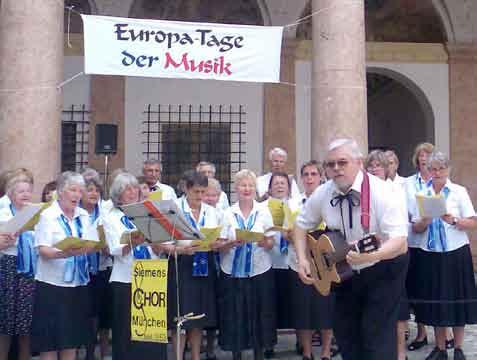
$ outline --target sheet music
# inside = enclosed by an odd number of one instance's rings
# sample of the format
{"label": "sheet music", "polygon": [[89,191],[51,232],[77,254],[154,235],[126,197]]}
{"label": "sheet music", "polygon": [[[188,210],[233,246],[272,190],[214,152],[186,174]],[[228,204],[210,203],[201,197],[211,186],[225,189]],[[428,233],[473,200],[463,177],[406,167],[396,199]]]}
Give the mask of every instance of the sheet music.
{"label": "sheet music", "polygon": [[416,198],[417,204],[419,211],[419,215],[422,217],[433,218],[437,218],[447,213],[446,200],[444,196],[440,195],[431,196],[427,196],[419,194],[416,194]]}
{"label": "sheet music", "polygon": [[9,233],[16,233],[23,229],[23,228],[44,206],[43,202],[39,204],[28,204],[22,209],[17,212],[15,216],[8,221],[0,225],[0,232]]}
{"label": "sheet music", "polygon": [[120,207],[123,211],[143,234],[146,238],[152,242],[165,242],[173,240],[193,240],[204,239],[203,235],[192,227],[183,215],[174,200],[146,200],[171,226],[182,234],[183,239],[175,239],[159,220],[155,218],[149,209],[145,206],[145,202],[131,204]]}

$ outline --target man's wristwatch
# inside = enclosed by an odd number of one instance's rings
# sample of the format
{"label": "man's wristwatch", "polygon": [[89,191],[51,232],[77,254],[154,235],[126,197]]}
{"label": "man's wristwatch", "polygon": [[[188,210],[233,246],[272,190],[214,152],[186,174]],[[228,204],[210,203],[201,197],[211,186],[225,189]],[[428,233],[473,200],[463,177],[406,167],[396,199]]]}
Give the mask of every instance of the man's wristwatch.
{"label": "man's wristwatch", "polygon": [[451,224],[452,225],[454,226],[457,225],[457,220],[459,220],[455,217],[454,216]]}

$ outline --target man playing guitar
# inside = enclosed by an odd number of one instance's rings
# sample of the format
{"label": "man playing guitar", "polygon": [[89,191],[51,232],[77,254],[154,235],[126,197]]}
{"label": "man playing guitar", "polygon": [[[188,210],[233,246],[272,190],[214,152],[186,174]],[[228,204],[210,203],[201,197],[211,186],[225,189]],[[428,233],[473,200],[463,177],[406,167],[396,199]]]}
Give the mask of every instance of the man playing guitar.
{"label": "man playing guitar", "polygon": [[362,171],[362,155],[356,142],[350,139],[337,139],[329,145],[325,164],[328,176],[331,180],[318,188],[307,201],[303,210],[296,220],[294,236],[297,254],[299,275],[303,282],[310,284],[314,282],[311,275],[306,238],[307,231],[315,228],[323,220],[331,230],[339,230],[350,245],[372,232],[381,239],[380,249],[370,253],[348,252],[346,259],[355,271],[354,277],[335,287],[334,291],[336,296],[334,326],[335,335],[344,360],[369,360],[396,359],[396,323],[398,316],[399,304],[407,269],[407,225],[402,208],[405,204],[399,198],[393,198],[387,184],[383,181]]}

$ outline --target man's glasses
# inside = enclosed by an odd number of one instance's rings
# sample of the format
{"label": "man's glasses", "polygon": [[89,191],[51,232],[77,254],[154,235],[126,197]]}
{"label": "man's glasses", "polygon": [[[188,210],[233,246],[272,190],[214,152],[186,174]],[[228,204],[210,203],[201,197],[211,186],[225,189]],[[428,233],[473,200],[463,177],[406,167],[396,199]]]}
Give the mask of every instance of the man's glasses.
{"label": "man's glasses", "polygon": [[325,164],[325,166],[329,169],[334,169],[337,167],[340,169],[342,169],[346,167],[349,163],[349,161],[347,160],[338,160],[336,161],[327,161]]}

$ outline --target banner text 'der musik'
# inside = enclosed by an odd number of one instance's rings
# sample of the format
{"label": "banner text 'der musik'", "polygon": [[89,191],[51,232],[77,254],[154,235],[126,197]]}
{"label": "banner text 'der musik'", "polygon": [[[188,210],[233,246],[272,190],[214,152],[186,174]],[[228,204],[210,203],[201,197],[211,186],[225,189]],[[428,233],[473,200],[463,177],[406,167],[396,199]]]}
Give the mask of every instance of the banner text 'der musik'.
{"label": "banner text 'der musik'", "polygon": [[85,74],[94,74],[154,77],[226,80],[261,82],[279,82],[281,46],[283,27],[275,27],[200,23],[108,17],[104,16],[82,15],[84,26]]}

